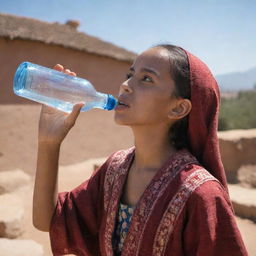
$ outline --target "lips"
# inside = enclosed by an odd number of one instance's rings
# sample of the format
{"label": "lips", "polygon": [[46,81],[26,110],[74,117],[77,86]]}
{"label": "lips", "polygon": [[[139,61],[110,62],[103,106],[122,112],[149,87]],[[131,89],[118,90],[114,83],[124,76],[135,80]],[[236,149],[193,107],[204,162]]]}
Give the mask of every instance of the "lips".
{"label": "lips", "polygon": [[119,98],[118,101],[118,105],[125,106],[126,107],[130,107],[128,103],[124,100]]}
{"label": "lips", "polygon": [[121,106],[130,107],[128,105],[122,102],[118,102],[118,105]]}
{"label": "lips", "polygon": [[121,111],[128,110],[130,107],[130,105],[129,105],[127,100],[120,97],[118,99],[118,104],[116,108],[114,109],[117,111]]}

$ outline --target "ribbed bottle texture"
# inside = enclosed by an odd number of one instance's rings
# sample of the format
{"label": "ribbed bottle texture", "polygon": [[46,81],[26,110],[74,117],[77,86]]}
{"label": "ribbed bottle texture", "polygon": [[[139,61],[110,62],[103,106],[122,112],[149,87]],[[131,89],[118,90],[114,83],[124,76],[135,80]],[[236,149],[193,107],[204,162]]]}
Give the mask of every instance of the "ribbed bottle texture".
{"label": "ribbed bottle texture", "polygon": [[13,85],[14,93],[20,96],[37,102],[42,103],[66,112],[71,112],[74,105],[79,102],[85,102],[85,106],[80,111],[86,111],[94,108],[98,108],[107,110],[111,110],[115,108],[117,104],[117,100],[111,95],[97,92],[91,83],[87,80],[65,74],[61,72],[41,66],[28,62],[23,62],[18,67],[14,77],[14,83]]}

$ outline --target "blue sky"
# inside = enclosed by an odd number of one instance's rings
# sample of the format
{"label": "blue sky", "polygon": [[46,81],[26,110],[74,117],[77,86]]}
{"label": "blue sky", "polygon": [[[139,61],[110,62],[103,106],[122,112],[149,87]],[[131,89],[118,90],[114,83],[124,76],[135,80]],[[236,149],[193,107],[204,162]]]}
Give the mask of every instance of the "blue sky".
{"label": "blue sky", "polygon": [[153,45],[160,43],[171,43],[179,45],[193,53],[207,63],[214,75],[238,71],[244,71],[256,66],[256,0],[159,0],[78,0],[74,1],[68,0],[0,0],[0,12],[35,18],[45,21],[64,23],[69,19],[75,19],[80,21],[79,31],[85,32],[92,35],[138,53]]}

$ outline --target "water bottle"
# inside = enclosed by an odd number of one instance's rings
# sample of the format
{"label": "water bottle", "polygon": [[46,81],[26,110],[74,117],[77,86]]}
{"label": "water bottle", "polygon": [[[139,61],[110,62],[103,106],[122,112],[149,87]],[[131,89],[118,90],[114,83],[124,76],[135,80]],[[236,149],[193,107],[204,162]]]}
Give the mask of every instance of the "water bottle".
{"label": "water bottle", "polygon": [[111,95],[97,92],[91,83],[87,80],[65,74],[61,72],[41,66],[28,62],[23,62],[18,67],[14,77],[14,83],[13,85],[14,93],[20,96],[58,109],[62,111],[70,113],[74,105],[79,102],[85,102],[85,106],[80,111],[87,111],[93,108],[98,108],[108,110],[114,109],[117,105],[117,100]]}

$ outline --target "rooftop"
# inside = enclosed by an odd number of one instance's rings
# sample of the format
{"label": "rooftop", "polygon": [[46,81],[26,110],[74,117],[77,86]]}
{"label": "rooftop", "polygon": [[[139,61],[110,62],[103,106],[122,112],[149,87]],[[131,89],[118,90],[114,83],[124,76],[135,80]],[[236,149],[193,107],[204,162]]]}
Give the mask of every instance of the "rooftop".
{"label": "rooftop", "polygon": [[0,13],[0,37],[4,37],[12,40],[17,39],[28,40],[42,42],[46,44],[59,45],[64,47],[87,52],[116,59],[123,61],[133,61],[136,56],[136,54],[123,48],[116,46],[113,44],[102,40],[96,37],[91,36],[85,33],[77,31],[77,27],[79,26],[79,22],[75,21],[69,21],[65,24],[59,24],[58,22],[52,23],[42,21],[35,19],[7,14]]}

